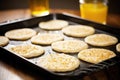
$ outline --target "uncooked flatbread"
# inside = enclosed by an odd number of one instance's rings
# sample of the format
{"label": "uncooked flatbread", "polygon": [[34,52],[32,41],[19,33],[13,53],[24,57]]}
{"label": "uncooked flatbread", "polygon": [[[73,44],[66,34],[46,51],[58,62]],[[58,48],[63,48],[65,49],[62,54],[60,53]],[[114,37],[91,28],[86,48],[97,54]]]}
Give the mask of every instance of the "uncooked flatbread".
{"label": "uncooked flatbread", "polygon": [[116,49],[119,53],[120,51],[120,44],[119,42],[116,46]]}
{"label": "uncooked flatbread", "polygon": [[57,30],[61,29],[69,24],[68,23],[68,22],[64,20],[49,20],[51,21],[41,22],[39,23],[39,27],[46,30]]}
{"label": "uncooked flatbread", "polygon": [[14,46],[9,48],[9,50],[16,54],[20,55],[27,58],[30,58],[38,56],[44,53],[44,51],[43,47],[35,45],[29,44],[23,44],[25,45],[20,45]]}
{"label": "uncooked flatbread", "polygon": [[62,32],[66,35],[74,37],[84,37],[88,36],[92,34],[94,34],[95,30],[93,27],[82,25],[71,25],[62,29]]}
{"label": "uncooked flatbread", "polygon": [[48,45],[49,45],[54,42],[63,40],[65,38],[61,35],[59,34],[55,34],[43,33],[45,34],[40,34],[35,36],[31,38],[31,42],[35,44]]}
{"label": "uncooked flatbread", "polygon": [[4,36],[0,36],[0,46],[4,46],[8,44],[9,43],[9,39],[8,38]]}
{"label": "uncooked flatbread", "polygon": [[116,56],[116,54],[112,51],[106,49],[98,48],[93,48],[89,49],[83,50],[80,52],[79,51],[78,58],[84,61],[96,64],[98,63],[106,60]]}
{"label": "uncooked flatbread", "polygon": [[60,41],[52,43],[52,45],[51,45],[53,50],[60,52],[67,53],[76,53],[80,51],[88,48],[88,46],[85,42],[78,40],[68,40],[64,41]]}
{"label": "uncooked flatbread", "polygon": [[116,37],[105,34],[93,34],[95,35],[91,35],[85,38],[85,42],[91,45],[96,46],[108,46],[116,44],[118,41],[118,39]]}
{"label": "uncooked flatbread", "polygon": [[70,71],[74,70],[79,67],[80,63],[79,59],[78,59],[75,57],[68,55],[64,54],[60,54],[55,53],[51,54],[48,54],[41,57],[38,62],[38,65],[48,70],[56,72],[63,72]]}
{"label": "uncooked flatbread", "polygon": [[9,38],[9,39],[18,40],[25,40],[29,39],[33,36],[36,35],[36,31],[32,30],[34,29],[27,28],[23,28],[21,29],[17,29],[11,30],[5,33],[5,36]]}

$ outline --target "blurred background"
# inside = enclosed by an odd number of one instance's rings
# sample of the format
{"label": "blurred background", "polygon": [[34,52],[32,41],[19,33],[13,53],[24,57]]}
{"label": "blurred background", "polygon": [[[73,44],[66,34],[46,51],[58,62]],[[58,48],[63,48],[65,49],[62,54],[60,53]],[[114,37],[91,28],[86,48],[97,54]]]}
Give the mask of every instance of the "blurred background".
{"label": "blurred background", "polygon": [[[1,0],[0,3],[0,22],[6,22],[7,20],[11,20],[30,18],[30,14],[29,10],[30,6],[30,0]],[[65,12],[79,16],[80,16],[80,13],[79,0],[49,0],[49,2],[50,12],[54,13],[55,12]],[[108,5],[109,9],[108,10],[107,23],[108,25],[120,28],[120,8],[119,10],[120,6],[120,0],[107,0],[109,1]]]}
{"label": "blurred background", "polygon": [[[29,1],[31,0],[1,0],[0,5],[0,10],[13,9],[17,9],[20,8],[18,9],[24,8],[28,8],[29,6]],[[53,8],[58,8],[71,9],[79,9],[79,5],[78,0],[49,0],[50,4],[50,8],[55,9]]]}
{"label": "blurred background", "polygon": [[[49,0],[50,4],[50,9],[68,9],[79,10],[79,0]],[[18,9],[29,8],[29,1],[31,0],[1,0],[0,3],[0,10],[5,10],[14,9]],[[114,13],[119,14],[120,12],[119,7],[120,9],[120,0],[109,0],[108,7],[109,5],[109,13]]]}

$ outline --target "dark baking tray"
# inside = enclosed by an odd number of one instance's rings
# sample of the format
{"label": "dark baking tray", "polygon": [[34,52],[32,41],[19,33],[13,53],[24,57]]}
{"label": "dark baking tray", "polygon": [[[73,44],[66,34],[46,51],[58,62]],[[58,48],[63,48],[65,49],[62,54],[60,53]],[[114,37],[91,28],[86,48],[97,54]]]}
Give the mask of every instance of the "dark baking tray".
{"label": "dark baking tray", "polygon": [[[104,69],[105,69],[116,64],[120,62],[119,53],[117,52],[115,46],[117,45],[111,45],[113,46],[105,47],[104,48],[114,51],[117,55],[117,56],[108,60],[102,62],[98,64],[92,64],[82,61],[80,67],[73,71],[68,72],[60,73],[51,72],[40,67],[36,65],[37,64],[33,61],[36,61],[36,58],[30,59],[26,59],[20,56],[14,54],[10,52],[4,47],[0,47],[0,60],[2,60],[11,64],[15,67],[20,68],[22,70],[32,74],[38,74],[47,80],[49,79],[58,80],[77,80],[85,76],[101,70]],[[120,30],[119,28],[115,28],[110,26],[101,24],[86,20],[82,19],[79,17],[67,14],[60,13],[56,13],[54,14],[50,14],[46,16],[33,18],[21,21],[8,23],[9,24],[4,24],[0,26],[0,35],[4,35],[5,32],[9,30],[20,28],[30,28],[34,29],[38,32],[51,32],[56,33],[56,31],[48,31],[42,30],[39,28],[38,27],[38,23],[44,21],[46,21],[54,19],[59,19],[68,21],[70,25],[73,24],[79,24],[88,25],[94,27],[96,29],[96,33],[102,33],[109,34],[115,36],[120,40],[120,36],[119,32]],[[11,40],[10,43],[14,45],[16,44],[20,44],[23,42],[21,41],[15,41]],[[85,38],[76,38],[82,40]],[[52,52],[48,50],[47,53]],[[91,46],[89,47],[93,47],[95,46]],[[34,62],[30,62],[30,60],[32,61]],[[120,42],[119,40],[118,42]]]}

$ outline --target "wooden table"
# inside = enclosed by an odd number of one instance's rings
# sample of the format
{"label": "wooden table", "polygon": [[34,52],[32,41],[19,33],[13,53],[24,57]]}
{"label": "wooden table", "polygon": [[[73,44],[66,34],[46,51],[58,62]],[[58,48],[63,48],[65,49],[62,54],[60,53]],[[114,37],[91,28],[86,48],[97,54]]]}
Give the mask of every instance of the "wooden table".
{"label": "wooden table", "polygon": [[[44,80],[40,78],[38,79],[36,79],[36,78],[21,71],[17,69],[12,66],[11,66],[8,64],[2,61],[0,61],[0,80]],[[10,10],[4,11],[0,11],[0,23],[8,22],[11,21],[16,20],[20,20],[24,19],[29,18],[31,17],[30,12],[28,9],[18,9],[14,10]],[[120,28],[120,14],[108,14],[107,23],[107,25],[113,26],[119,28]],[[78,10],[73,10],[61,9],[57,9],[55,10],[51,10],[52,13],[56,12],[54,13],[56,13],[60,12],[58,13],[64,12],[72,14],[77,16],[81,16],[80,15]],[[100,74],[99,77],[101,77],[101,80],[108,80],[104,74],[106,73],[101,73],[103,72],[99,73]],[[90,77],[85,77],[84,80],[92,80],[88,78]]]}

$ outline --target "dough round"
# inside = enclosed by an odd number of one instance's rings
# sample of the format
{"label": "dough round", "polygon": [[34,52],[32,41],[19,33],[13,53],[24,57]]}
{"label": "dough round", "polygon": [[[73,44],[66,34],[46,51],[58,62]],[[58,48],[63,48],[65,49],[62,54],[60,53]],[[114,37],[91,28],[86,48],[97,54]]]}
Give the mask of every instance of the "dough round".
{"label": "dough round", "polygon": [[111,58],[116,56],[116,54],[112,51],[106,49],[98,48],[93,48],[89,49],[83,50],[80,52],[79,51],[78,58],[84,61],[96,64],[103,61]]}
{"label": "dough round", "polygon": [[9,38],[9,39],[18,40],[25,40],[29,39],[33,36],[36,35],[36,31],[32,30],[34,29],[27,28],[23,28],[21,29],[17,29],[11,30],[5,33],[5,36]]}
{"label": "dough round", "polygon": [[48,45],[49,45],[54,42],[59,41],[64,39],[64,37],[62,35],[58,34],[52,34],[46,33],[44,34],[40,34],[35,36],[31,38],[31,42],[35,44]]}
{"label": "dough round", "polygon": [[41,22],[39,23],[39,27],[46,30],[57,30],[61,29],[69,24],[67,21],[63,20],[52,20],[45,22]]}
{"label": "dough round", "polygon": [[116,44],[118,41],[118,39],[116,37],[105,34],[93,34],[95,35],[91,35],[85,38],[85,42],[91,45],[96,46],[102,46],[100,47],[104,46],[108,46]]}
{"label": "dough round", "polygon": [[55,53],[51,54],[48,54],[41,57],[38,62],[38,65],[48,70],[56,72],[63,72],[70,71],[74,70],[79,67],[80,63],[79,59],[78,59],[75,57],[68,55],[64,54],[60,54]]}
{"label": "dough round", "polygon": [[95,30],[93,27],[82,25],[71,25],[62,29],[62,32],[66,35],[74,37],[85,37],[89,35],[94,34]]}
{"label": "dough round", "polygon": [[116,46],[116,49],[119,53],[120,51],[120,44],[119,42]]}
{"label": "dough round", "polygon": [[88,47],[88,46],[85,42],[78,40],[67,40],[65,41],[60,41],[52,43],[52,49],[59,52],[68,53],[76,53],[84,49],[87,49]]}
{"label": "dough round", "polygon": [[9,39],[8,38],[4,36],[0,36],[0,46],[4,46],[8,44],[9,43]]}
{"label": "dough round", "polygon": [[19,45],[12,47],[8,48],[11,49],[9,50],[16,54],[20,55],[26,58],[30,58],[38,56],[44,53],[44,49],[40,46],[29,44],[25,44],[27,45]]}

